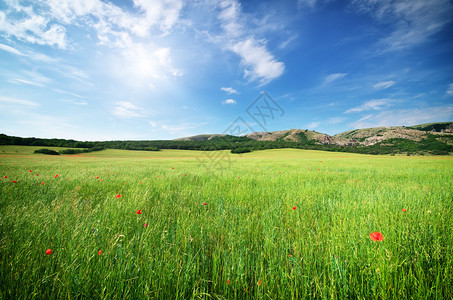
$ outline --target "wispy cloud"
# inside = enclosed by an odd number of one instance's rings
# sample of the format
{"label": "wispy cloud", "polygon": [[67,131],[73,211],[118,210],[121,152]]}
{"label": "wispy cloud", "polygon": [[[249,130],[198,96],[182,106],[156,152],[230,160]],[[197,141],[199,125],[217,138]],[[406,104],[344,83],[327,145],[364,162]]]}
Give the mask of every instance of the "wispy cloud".
{"label": "wispy cloud", "polygon": [[387,126],[408,126],[431,122],[435,122],[450,121],[453,117],[453,105],[446,105],[442,106],[421,108],[417,108],[396,110],[389,110],[383,111],[377,114],[370,114],[348,125],[354,128],[363,128]]}
{"label": "wispy cloud", "polygon": [[453,95],[453,83],[449,84],[446,92],[447,95]]}
{"label": "wispy cloud", "polygon": [[307,129],[312,129],[312,130],[318,127],[319,127],[320,123],[321,122],[311,122],[311,123],[307,125]]}
{"label": "wispy cloud", "polygon": [[116,102],[116,106],[115,106],[113,111],[113,115],[122,118],[126,118],[141,117],[144,115],[140,112],[143,111],[138,107],[132,103],[123,101],[119,101],[121,102]]}
{"label": "wispy cloud", "polygon": [[37,103],[32,101],[26,100],[10,97],[0,96],[0,104],[18,105],[32,107],[37,107],[40,105]]}
{"label": "wispy cloud", "polygon": [[324,78],[323,85],[326,85],[331,83],[342,78],[343,78],[349,74],[347,73],[334,73],[329,75]]}
{"label": "wispy cloud", "polygon": [[397,83],[394,81],[382,81],[384,82],[380,82],[374,85],[373,88],[378,89],[386,89],[392,86]]}
{"label": "wispy cloud", "polygon": [[231,87],[222,87],[221,90],[229,94],[239,94],[239,92],[235,89]]}
{"label": "wispy cloud", "polygon": [[345,113],[354,113],[366,111],[375,110],[379,110],[384,108],[390,106],[393,100],[389,99],[373,99],[363,103],[362,105],[346,110]]}
{"label": "wispy cloud", "polygon": [[45,87],[45,85],[38,82],[27,80],[17,78],[9,81],[10,82],[15,84],[20,83],[30,85],[41,87]]}
{"label": "wispy cloud", "polygon": [[253,34],[253,28],[244,26],[247,18],[243,13],[241,9],[241,4],[236,0],[225,0],[220,3],[221,12],[218,14],[221,21],[221,26],[224,31],[224,37],[220,39],[222,45],[226,43],[228,45],[227,48],[241,57],[241,63],[244,68],[244,77],[252,81],[259,81],[262,86],[279,77],[283,74],[285,67],[284,63],[277,60],[271,52],[267,48],[266,41],[255,38]]}
{"label": "wispy cloud", "polygon": [[428,1],[422,0],[402,0],[398,1],[384,0],[380,1],[372,0],[353,0],[350,5],[359,12],[369,14],[373,16],[378,20],[384,23],[387,23],[393,26],[393,31],[387,36],[380,40],[381,48],[383,52],[388,51],[403,50],[422,43],[438,32],[451,21],[451,16],[453,12],[453,3],[448,0],[432,0]]}
{"label": "wispy cloud", "polygon": [[0,49],[16,55],[23,56],[25,56],[25,54],[18,50],[10,46],[4,44],[0,44]]}
{"label": "wispy cloud", "polygon": [[232,45],[231,50],[239,55],[242,59],[242,63],[246,68],[244,72],[244,77],[248,78],[252,81],[259,80],[262,86],[277,78],[283,74],[285,68],[283,63],[276,60],[268,51],[264,45],[252,38],[250,38]]}
{"label": "wispy cloud", "polygon": [[78,105],[84,106],[88,104],[87,101],[83,100],[78,100],[66,99],[61,100],[64,102],[73,104]]}
{"label": "wispy cloud", "polygon": [[236,101],[233,99],[228,99],[224,101],[223,100],[222,104],[236,104]]}

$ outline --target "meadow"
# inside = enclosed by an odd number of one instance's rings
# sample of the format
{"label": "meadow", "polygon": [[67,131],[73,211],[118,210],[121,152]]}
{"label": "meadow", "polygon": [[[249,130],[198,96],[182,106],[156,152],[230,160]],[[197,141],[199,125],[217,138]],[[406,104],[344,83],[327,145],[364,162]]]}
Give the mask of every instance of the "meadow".
{"label": "meadow", "polygon": [[[166,150],[155,152],[112,150],[65,156],[49,156],[32,154],[37,147],[0,146],[0,299],[54,299],[58,298],[133,299],[292,299],[318,298],[323,299],[453,299],[453,271],[453,156],[381,156],[288,149],[268,150],[236,155],[221,151],[208,154],[223,155],[229,159],[227,165],[201,151]],[[384,240],[374,241],[369,234],[380,232]]]}

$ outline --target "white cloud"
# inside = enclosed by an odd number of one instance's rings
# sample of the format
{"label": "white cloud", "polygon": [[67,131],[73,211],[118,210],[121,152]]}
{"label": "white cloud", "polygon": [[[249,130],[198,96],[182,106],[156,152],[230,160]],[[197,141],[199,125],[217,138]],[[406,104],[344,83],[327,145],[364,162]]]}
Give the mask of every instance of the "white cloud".
{"label": "white cloud", "polygon": [[223,48],[226,43],[228,49],[232,51],[241,57],[241,63],[244,68],[244,77],[252,81],[259,81],[262,86],[281,76],[285,68],[284,64],[276,59],[269,51],[264,40],[258,41],[254,36],[254,29],[250,26],[244,26],[248,17],[242,12],[240,3],[236,0],[225,0],[219,3],[221,10],[219,17],[225,35],[217,41]]}
{"label": "white cloud", "polygon": [[36,86],[40,87],[44,87],[46,86],[38,82],[27,80],[17,78],[17,79],[10,80],[9,82],[14,83],[20,83]]}
{"label": "white cloud", "polygon": [[0,49],[20,56],[25,56],[25,54],[14,48],[10,46],[4,44],[0,44]]}
{"label": "white cloud", "polygon": [[248,78],[252,81],[259,80],[262,85],[266,84],[282,75],[284,71],[285,67],[283,63],[276,60],[273,55],[268,52],[265,46],[252,38],[251,38],[238,42],[229,48],[241,57],[242,64],[250,69],[245,69],[244,74],[245,78]]}
{"label": "white cloud", "polygon": [[[0,12],[0,27],[5,36],[13,36],[20,40],[35,44],[44,45],[56,46],[59,48],[64,49],[67,47],[66,32],[65,28],[58,24],[53,24],[49,25],[50,19],[36,13],[30,9],[22,10],[29,14],[23,19],[10,20],[4,12]],[[17,4],[14,8],[17,12],[23,9]]]}
{"label": "white cloud", "polygon": [[453,83],[449,84],[446,92],[447,95],[453,95]]}
{"label": "white cloud", "polygon": [[312,129],[312,130],[318,127],[319,127],[320,123],[321,122],[311,122],[307,127],[307,129]]}
{"label": "white cloud", "polygon": [[382,81],[384,82],[380,82],[374,85],[373,88],[378,89],[386,89],[392,86],[397,83],[394,81]]}
{"label": "white cloud", "polygon": [[451,21],[451,16],[453,12],[453,5],[451,1],[447,0],[401,0],[397,1],[387,0],[353,0],[351,4],[353,8],[362,13],[370,14],[383,23],[387,23],[394,27],[393,31],[387,36],[380,41],[381,49],[385,51],[403,50],[424,42],[439,31]]}
{"label": "white cloud", "polygon": [[373,99],[368,101],[357,107],[352,108],[345,111],[345,113],[350,113],[366,111],[373,110],[379,110],[391,105],[391,102],[394,100],[388,99]]}
{"label": "white cloud", "polygon": [[453,105],[421,108],[394,110],[383,111],[375,115],[369,115],[358,120],[348,125],[354,128],[364,128],[390,126],[408,126],[432,122],[450,121],[453,117]]}
{"label": "white cloud", "polygon": [[347,73],[333,73],[335,74],[331,74],[327,76],[326,76],[323,82],[323,85],[326,85],[332,82],[340,79],[343,78],[349,74]]}
{"label": "white cloud", "polygon": [[221,90],[224,91],[229,94],[239,94],[239,92],[233,88],[231,87],[222,87]]}
{"label": "white cloud", "polygon": [[37,103],[32,101],[14,98],[10,97],[0,96],[0,104],[18,105],[23,106],[33,107],[37,107],[40,105]]}
{"label": "white cloud", "polygon": [[228,99],[224,101],[223,100],[222,104],[236,104],[236,101],[233,99]]}
{"label": "white cloud", "polygon": [[122,118],[142,117],[144,115],[141,113],[141,109],[132,103],[128,102],[120,101],[121,102],[116,102],[116,105],[113,111],[113,115]]}
{"label": "white cloud", "polygon": [[[146,15],[146,19],[150,25],[154,25],[158,24],[161,30],[166,31],[172,28],[177,21],[178,21],[180,12],[183,7],[183,0],[162,0],[158,1],[140,0],[134,0],[134,5],[145,11]],[[146,30],[143,28],[136,28],[136,32],[142,32]]]}
{"label": "white cloud", "polygon": [[64,99],[61,101],[68,103],[74,104],[76,105],[80,105],[84,106],[88,104],[85,100],[76,100],[68,99]]}
{"label": "white cloud", "polygon": [[100,44],[111,47],[123,47],[128,45],[134,35],[140,37],[146,37],[152,30],[167,33],[179,20],[179,14],[183,6],[183,0],[157,0],[153,1],[139,0],[134,0],[134,6],[140,13],[132,13],[124,10],[112,3],[99,0],[44,0],[36,2],[29,6],[23,6],[17,1],[8,1],[8,13],[0,12],[0,27],[2,32],[9,37],[13,36],[20,40],[36,44],[54,46],[63,49],[69,48],[69,41],[66,34],[66,26],[71,25],[90,27],[95,30]]}

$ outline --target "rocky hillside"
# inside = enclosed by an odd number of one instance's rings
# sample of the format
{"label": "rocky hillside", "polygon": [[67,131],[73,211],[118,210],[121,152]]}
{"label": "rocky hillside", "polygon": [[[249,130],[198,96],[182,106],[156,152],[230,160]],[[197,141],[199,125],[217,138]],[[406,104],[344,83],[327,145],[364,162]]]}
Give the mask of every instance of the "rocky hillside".
{"label": "rocky hillside", "polygon": [[174,140],[177,141],[206,141],[211,140],[216,137],[222,136],[224,135],[218,134],[202,134],[198,135],[187,137],[176,139]]}
{"label": "rocky hillside", "polygon": [[249,138],[258,141],[286,141],[291,142],[306,143],[311,141],[316,144],[322,144],[326,145],[331,144],[339,145],[343,146],[348,145],[353,145],[355,141],[325,134],[310,130],[292,129],[288,130],[279,131],[271,132],[253,132],[245,136]]}
{"label": "rocky hillside", "polygon": [[[254,132],[246,135],[245,137],[256,141],[279,142],[292,142],[304,144],[319,145],[358,146],[371,146],[375,145],[392,146],[395,140],[404,140],[414,142],[427,142],[432,139],[450,145],[453,141],[453,122],[444,122],[442,123],[432,123],[417,125],[409,127],[402,126],[369,128],[352,130],[337,134],[333,136],[310,130],[293,129],[269,132]],[[218,134],[205,134],[178,139],[177,141],[209,141],[223,135]]]}

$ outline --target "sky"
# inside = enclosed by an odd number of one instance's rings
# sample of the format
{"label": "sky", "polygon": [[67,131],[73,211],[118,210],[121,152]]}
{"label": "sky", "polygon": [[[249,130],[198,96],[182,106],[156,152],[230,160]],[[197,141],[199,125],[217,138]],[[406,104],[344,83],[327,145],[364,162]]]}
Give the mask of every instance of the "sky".
{"label": "sky", "polygon": [[209,133],[245,134],[255,131],[274,131],[294,128],[311,130],[334,135],[351,129],[383,126],[404,126],[453,120],[453,0],[284,0],[280,1],[198,0],[0,0],[0,133],[21,137],[62,138],[86,141],[171,139]]}

